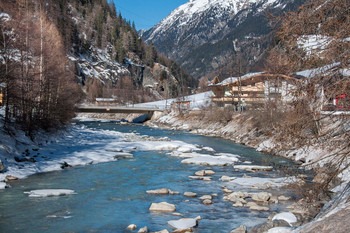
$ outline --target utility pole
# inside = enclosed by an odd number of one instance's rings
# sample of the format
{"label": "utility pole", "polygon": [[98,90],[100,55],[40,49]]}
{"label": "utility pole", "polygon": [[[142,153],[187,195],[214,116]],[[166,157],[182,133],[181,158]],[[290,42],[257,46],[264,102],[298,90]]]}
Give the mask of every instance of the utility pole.
{"label": "utility pole", "polygon": [[[242,90],[241,77],[242,69],[241,71],[242,66],[241,61],[241,52],[239,48],[237,47],[236,42],[237,44],[237,39],[231,42],[233,42],[233,56],[235,53],[235,51],[238,55],[238,89],[238,103],[239,111],[241,112],[243,111],[243,107],[241,98]],[[233,78],[234,76],[234,71],[233,73]],[[233,63],[233,67],[234,69],[234,65]]]}

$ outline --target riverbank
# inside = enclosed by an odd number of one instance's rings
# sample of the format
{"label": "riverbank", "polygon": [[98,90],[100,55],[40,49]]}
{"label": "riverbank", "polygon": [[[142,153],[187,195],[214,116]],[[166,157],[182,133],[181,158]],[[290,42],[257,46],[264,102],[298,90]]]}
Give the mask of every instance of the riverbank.
{"label": "riverbank", "polygon": [[[4,176],[12,175],[21,178],[38,173],[45,173],[38,176],[31,176],[27,179],[18,181],[6,180],[13,188],[1,191],[4,202],[13,206],[2,212],[7,225],[11,229],[11,216],[18,216],[22,208],[16,204],[21,203],[26,206],[38,202],[43,206],[54,200],[66,206],[69,200],[90,197],[97,197],[101,205],[122,206],[130,202],[130,195],[135,201],[142,202],[142,208],[136,206],[135,211],[142,212],[137,219],[131,218],[121,221],[116,229],[121,230],[130,224],[145,225],[140,219],[150,218],[157,222],[157,226],[150,222],[146,225],[151,229],[167,228],[167,221],[179,220],[183,218],[194,218],[200,215],[201,220],[197,229],[201,232],[209,232],[221,225],[219,232],[229,232],[238,223],[245,222],[248,228],[263,221],[263,217],[268,217],[270,212],[279,212],[291,203],[288,190],[272,190],[267,187],[282,187],[286,180],[274,167],[265,166],[264,155],[256,151],[224,140],[207,138],[180,132],[159,130],[137,125],[123,125],[117,122],[85,122],[69,127],[62,135],[52,135],[50,141],[34,148],[33,143],[17,147],[17,155],[29,159],[21,162],[9,159],[15,154],[9,155]],[[83,218],[86,214],[77,214],[78,210],[67,208],[62,209],[49,205],[43,211],[42,215],[35,204],[37,215],[34,222],[43,222],[51,229],[61,223],[70,226],[67,222],[80,220],[88,222]],[[152,214],[147,210],[152,203],[159,203],[166,201],[176,206],[176,215],[162,214]],[[153,189],[166,188],[176,191],[175,195],[153,195],[145,192]],[[55,195],[74,194],[74,196],[36,199],[38,195]],[[102,195],[96,195],[96,188],[100,188],[103,182]],[[81,206],[81,199],[67,206]],[[287,160],[279,159],[275,163],[286,164]],[[119,199],[124,191],[128,191],[124,199]],[[124,207],[124,211],[130,216],[134,214]],[[45,222],[46,218],[53,219],[48,226]],[[9,213],[9,209],[17,210],[16,215]],[[87,183],[89,188],[79,186],[83,183]],[[125,183],[137,174],[130,184]],[[97,211],[89,209],[89,213],[93,215]],[[84,175],[70,176],[85,171]],[[12,201],[6,201],[11,197],[18,197]],[[61,181],[53,184],[52,179]],[[143,156],[150,157],[144,162]],[[106,192],[110,197],[105,201]],[[80,166],[70,170],[70,166]],[[198,197],[189,197],[196,193]],[[104,215],[96,218],[105,219]],[[149,164],[156,167],[150,169]],[[65,170],[62,172],[46,172]],[[114,170],[109,172],[105,168]],[[106,190],[109,186],[113,190]],[[34,180],[34,185],[29,181]],[[119,191],[115,193],[117,186]],[[236,216],[233,221],[232,216]]]}
{"label": "riverbank", "polygon": [[[218,113],[210,109],[210,113],[205,114],[200,110],[195,110],[188,113],[179,113],[174,111],[163,114],[156,115],[146,124],[152,127],[158,127],[176,130],[185,130],[196,134],[224,138],[256,149],[264,152],[281,156],[292,160],[307,169],[317,169],[318,173],[313,180],[314,184],[322,183],[325,179],[326,173],[321,172],[327,168],[334,158],[328,155],[336,154],[337,148],[332,148],[317,143],[305,146],[300,148],[286,147],[286,142],[281,146],[273,133],[262,132],[255,127],[250,116],[245,114],[237,114],[232,117],[224,117],[224,112]],[[337,225],[336,222],[342,221],[346,222],[347,216],[341,213],[350,209],[348,201],[345,197],[350,196],[350,190],[346,187],[350,180],[349,169],[343,165],[338,169],[344,169],[337,177],[338,181],[328,186],[331,191],[338,194],[337,201],[330,201],[311,222],[296,229],[292,232],[316,232],[329,232],[329,229],[333,229],[332,232],[347,232],[347,227]],[[320,211],[312,205],[322,205],[329,200],[321,198],[318,203],[314,203],[308,207],[304,200],[300,200],[297,205],[304,205],[306,210],[303,214],[309,213],[309,217],[315,217],[315,210]],[[338,131],[343,132],[347,130],[349,120],[347,119],[345,124],[340,126],[335,122],[325,117],[327,127],[339,127]],[[261,227],[252,230],[249,232],[265,232],[273,226],[270,218],[267,223]],[[283,229],[275,232],[290,232],[290,229]],[[337,142],[336,133],[334,137],[334,142]],[[337,146],[337,143],[332,144]]]}
{"label": "riverbank", "polygon": [[[74,126],[59,135],[53,135],[50,139],[46,138],[46,142],[42,144],[44,137],[37,141],[35,148],[29,139],[23,138],[21,131],[15,130],[18,135],[13,135],[14,141],[7,141],[8,150],[14,152],[19,156],[17,160],[26,159],[20,162],[8,160],[6,166],[8,170],[2,174],[2,180],[7,180],[11,185],[8,175],[19,178],[23,178],[36,173],[59,170],[72,166],[84,166],[126,158],[132,158],[134,151],[174,151],[168,155],[178,157],[184,163],[212,166],[232,165],[239,161],[240,166],[235,166],[236,170],[243,167],[247,170],[243,177],[224,175],[221,178],[225,185],[223,192],[229,192],[223,195],[234,203],[234,208],[246,206],[245,202],[253,197],[251,193],[235,193],[235,184],[247,183],[258,190],[272,192],[275,186],[271,186],[273,180],[257,180],[255,168],[248,163],[251,161],[243,161],[237,156],[225,154],[215,154],[212,149],[181,142],[174,142],[166,138],[156,138],[139,135],[135,132],[121,133],[105,130],[92,131],[83,127]],[[188,115],[177,115],[175,112],[163,115],[155,114],[153,119],[146,124],[156,127],[166,127],[170,129],[186,130],[196,134],[203,134],[208,136],[223,137],[256,148],[268,145],[269,137],[256,133],[245,119],[238,117],[227,123],[214,121],[210,124],[203,120],[199,120],[200,114],[198,110],[193,112],[198,118]],[[268,223],[260,227],[252,228],[249,232],[259,232],[263,229],[268,230],[276,226],[276,222],[271,219],[277,214],[273,212]],[[298,223],[305,221],[305,209],[298,208],[301,203],[295,203],[290,211],[298,215],[304,215],[304,220],[298,219]],[[342,205],[341,207],[328,209],[337,214],[341,210],[346,211],[347,205]],[[203,176],[193,176],[193,178],[199,178],[204,182],[210,182],[211,178]],[[278,200],[274,195],[264,193],[265,197],[269,196],[268,200]],[[255,205],[251,208],[263,208],[259,211],[265,211],[266,205],[259,206]],[[290,231],[295,229],[290,227],[283,229]],[[323,219],[329,217],[322,215]],[[118,127],[119,122],[114,125]],[[4,149],[5,144],[1,144]]]}

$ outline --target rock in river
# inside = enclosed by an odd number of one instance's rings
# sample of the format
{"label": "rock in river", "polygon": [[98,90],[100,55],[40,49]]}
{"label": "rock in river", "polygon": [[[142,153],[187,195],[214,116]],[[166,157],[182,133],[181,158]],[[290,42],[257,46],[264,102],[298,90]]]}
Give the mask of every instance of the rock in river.
{"label": "rock in river", "polygon": [[276,215],[272,218],[273,222],[275,220],[283,220],[287,222],[291,227],[292,225],[292,224],[297,222],[298,221],[296,216],[292,213],[288,212],[282,212],[284,213],[280,213]]}
{"label": "rock in river", "polygon": [[261,192],[259,193],[254,193],[252,196],[252,200],[256,201],[257,202],[265,202],[269,200],[271,195],[270,193],[265,192]]}
{"label": "rock in river", "polygon": [[269,211],[269,207],[257,205],[256,203],[251,203],[249,206],[247,203],[247,207],[248,205],[250,210],[261,211]]}
{"label": "rock in river", "polygon": [[149,209],[150,211],[165,212],[175,212],[176,210],[176,209],[175,205],[167,203],[168,202],[162,202],[160,203],[152,203]]}
{"label": "rock in river", "polygon": [[137,228],[137,226],[135,224],[131,224],[125,229],[132,230],[138,229]]}
{"label": "rock in river", "polygon": [[173,191],[169,189],[165,188],[161,188],[163,189],[150,190],[146,191],[147,194],[158,195],[166,195],[170,194],[171,195],[175,195],[179,194],[179,192]]}
{"label": "rock in river", "polygon": [[169,194],[169,189],[165,188],[161,188],[163,189],[150,190],[146,191],[147,194],[158,195],[165,195]]}
{"label": "rock in river", "polygon": [[148,233],[148,229],[146,225],[145,227],[139,229],[138,233]]}
{"label": "rock in river", "polygon": [[209,199],[207,200],[212,200],[212,196],[210,195],[204,195],[198,198],[201,200],[204,200]]}
{"label": "rock in river", "polygon": [[204,199],[202,203],[205,205],[211,205],[213,202],[209,199],[205,199],[205,201]]}
{"label": "rock in river", "polygon": [[197,197],[197,193],[190,192],[186,192],[185,191],[184,196],[189,197]]}

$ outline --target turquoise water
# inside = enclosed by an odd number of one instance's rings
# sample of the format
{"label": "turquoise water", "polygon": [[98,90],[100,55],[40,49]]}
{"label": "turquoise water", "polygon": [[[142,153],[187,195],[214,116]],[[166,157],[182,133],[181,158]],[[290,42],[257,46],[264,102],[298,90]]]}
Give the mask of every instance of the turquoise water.
{"label": "turquoise water", "polygon": [[[205,166],[182,164],[180,159],[166,155],[167,152],[152,151],[144,152],[134,152],[134,159],[122,160],[94,165],[70,168],[60,171],[33,175],[26,179],[11,183],[12,188],[0,191],[0,232],[133,232],[124,229],[130,224],[136,224],[139,228],[147,226],[150,231],[158,231],[164,229],[172,230],[166,223],[170,220],[175,220],[180,218],[167,213],[150,213],[148,209],[152,203],[165,201],[176,205],[177,211],[185,217],[193,218],[200,215],[202,220],[195,232],[227,232],[242,225],[253,226],[266,220],[270,212],[257,212],[244,208],[231,207],[233,203],[222,200],[223,196],[220,185],[226,185],[218,179],[223,175],[240,177],[244,174],[240,172],[234,172],[232,167],[210,167],[216,172],[212,182],[188,179],[196,171],[209,168]],[[137,125],[126,126],[113,123],[105,123],[87,122],[81,123],[92,129],[101,129],[116,130],[122,132],[137,132],[143,135],[162,137],[166,136],[172,139],[180,140],[190,143],[212,147],[218,152],[232,153],[240,155],[242,160],[247,160],[259,165],[268,165],[273,164],[290,165],[289,161],[260,153],[253,149],[221,139],[194,135],[183,132],[154,129]],[[209,206],[203,205],[198,198],[186,198],[182,195],[156,196],[146,194],[146,190],[156,189],[164,187],[182,193],[186,191],[196,192],[200,195],[217,193],[218,197],[213,199],[214,204]],[[22,192],[38,189],[49,189],[54,188],[74,189],[78,195],[43,198],[31,198]],[[283,207],[278,205],[271,205],[271,211],[278,211]],[[255,173],[254,176],[266,177],[266,173]],[[272,176],[279,176],[278,171],[267,173]]]}

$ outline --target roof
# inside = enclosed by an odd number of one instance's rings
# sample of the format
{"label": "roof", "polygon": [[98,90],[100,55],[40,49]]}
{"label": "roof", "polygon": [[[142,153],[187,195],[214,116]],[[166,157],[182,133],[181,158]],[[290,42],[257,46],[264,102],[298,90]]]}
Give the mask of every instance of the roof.
{"label": "roof", "polygon": [[[280,78],[286,80],[298,81],[299,80],[295,77],[290,76],[281,74],[271,74],[262,72],[259,72],[255,73],[250,73],[240,77],[240,81],[246,84],[260,82],[269,78]],[[208,85],[211,86],[223,86],[236,84],[239,80],[239,78],[237,77],[232,77],[228,78],[219,83]]]}

